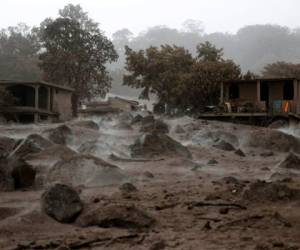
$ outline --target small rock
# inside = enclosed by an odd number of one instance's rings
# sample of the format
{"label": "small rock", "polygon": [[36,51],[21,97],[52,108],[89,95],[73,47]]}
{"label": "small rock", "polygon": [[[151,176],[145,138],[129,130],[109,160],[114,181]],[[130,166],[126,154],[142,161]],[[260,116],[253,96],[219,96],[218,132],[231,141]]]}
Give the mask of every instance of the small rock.
{"label": "small rock", "polygon": [[208,161],[207,164],[210,165],[214,165],[218,164],[218,161],[214,159],[212,159]]}
{"label": "small rock", "polygon": [[240,149],[237,149],[235,152],[235,154],[239,156],[244,157],[246,156],[244,152]]}
{"label": "small rock", "polygon": [[219,213],[224,215],[227,214],[228,214],[229,210],[229,208],[220,208]]}
{"label": "small rock", "polygon": [[125,193],[133,192],[137,191],[137,189],[133,184],[129,183],[125,183],[123,184],[118,188],[123,192],[127,192]]}
{"label": "small rock", "polygon": [[55,184],[47,189],[42,195],[41,200],[41,206],[43,211],[48,215],[56,220],[60,222],[67,223],[73,222],[83,209],[83,205],[77,192],[72,188],[66,185],[62,184]]}
{"label": "small rock", "polygon": [[213,147],[214,147],[221,150],[228,151],[234,151],[235,149],[231,144],[222,140],[217,144],[213,145]]}
{"label": "small rock", "polygon": [[261,153],[260,156],[265,157],[270,157],[274,155],[275,154],[271,151],[268,151]]}
{"label": "small rock", "polygon": [[154,243],[153,244],[150,248],[150,250],[158,250],[165,249],[166,245],[165,241],[164,240],[160,240]]}
{"label": "small rock", "polygon": [[154,178],[154,176],[151,172],[147,171],[146,171],[143,173],[145,177],[150,178]]}

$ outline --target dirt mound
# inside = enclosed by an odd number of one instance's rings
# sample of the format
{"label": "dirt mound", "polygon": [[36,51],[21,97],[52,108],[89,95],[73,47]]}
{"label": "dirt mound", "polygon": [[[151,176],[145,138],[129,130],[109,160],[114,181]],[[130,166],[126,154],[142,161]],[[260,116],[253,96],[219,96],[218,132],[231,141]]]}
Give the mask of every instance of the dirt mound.
{"label": "dirt mound", "polygon": [[187,148],[180,143],[174,140],[168,136],[164,134],[150,133],[146,133],[136,140],[134,144],[130,146],[131,151],[132,153],[132,157],[138,158],[139,157],[151,157],[165,155],[170,155],[183,157],[187,158],[191,158],[191,154]]}
{"label": "dirt mound", "polygon": [[279,168],[289,169],[300,170],[300,160],[299,156],[293,153],[289,153],[285,159],[279,164]]}
{"label": "dirt mound", "polygon": [[286,152],[293,151],[299,153],[300,153],[300,142],[298,139],[291,135],[286,134],[280,131],[269,129],[263,129],[265,130],[260,129],[251,133],[248,137],[246,142],[245,142],[247,147],[248,146],[256,148],[262,148],[265,150],[282,152]]}
{"label": "dirt mound", "polygon": [[145,228],[149,227],[154,223],[154,219],[145,212],[137,208],[133,205],[117,204],[109,204],[105,205],[99,205],[95,208],[88,209],[81,214],[77,222],[80,226],[84,227],[93,226],[97,226],[105,228],[110,228],[114,227],[119,228]]}
{"label": "dirt mound", "polygon": [[221,150],[228,151],[233,151],[236,149],[232,146],[233,145],[223,140],[220,141],[216,144],[212,146],[214,147]]}
{"label": "dirt mound", "polygon": [[79,214],[83,210],[83,205],[77,192],[69,186],[61,184],[56,184],[50,187],[42,194],[41,201],[41,205],[42,209],[46,214],[60,222],[68,223],[74,221]]}
{"label": "dirt mound", "polygon": [[1,136],[0,139],[0,159],[2,158],[6,158],[14,149],[17,145],[18,141],[14,139],[7,137]]}
{"label": "dirt mound", "polygon": [[72,125],[85,128],[95,130],[99,130],[99,127],[97,123],[91,120],[81,120],[83,121],[78,121],[72,124]]}
{"label": "dirt mound", "polygon": [[41,152],[43,150],[52,146],[54,144],[40,135],[36,134],[31,134],[18,145],[13,152],[12,151],[9,157],[12,158],[24,158],[29,154]]}
{"label": "dirt mound", "polygon": [[255,201],[259,202],[268,201],[274,202],[281,201],[286,201],[298,199],[300,198],[300,190],[290,188],[286,185],[275,182],[268,183],[263,181],[257,181],[251,184],[250,184],[249,188],[244,192],[243,199],[249,201]]}
{"label": "dirt mound", "polygon": [[66,145],[68,143],[72,140],[72,131],[69,127],[65,125],[62,125],[55,128],[44,131],[43,135],[44,134],[45,134],[49,140],[56,144]]}
{"label": "dirt mound", "polygon": [[47,178],[48,183],[60,182],[75,186],[83,185],[88,187],[93,186],[101,186],[108,185],[119,184],[126,180],[126,176],[121,169],[114,165],[110,164],[99,158],[87,155],[77,155],[69,159],[61,161],[56,163],[49,171]]}

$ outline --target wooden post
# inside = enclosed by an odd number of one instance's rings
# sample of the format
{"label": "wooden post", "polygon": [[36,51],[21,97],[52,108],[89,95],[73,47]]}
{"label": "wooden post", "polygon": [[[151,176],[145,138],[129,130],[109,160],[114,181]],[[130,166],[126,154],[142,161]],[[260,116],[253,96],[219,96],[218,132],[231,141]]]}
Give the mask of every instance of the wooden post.
{"label": "wooden post", "polygon": [[299,87],[298,85],[299,83],[297,79],[294,79],[293,84],[294,85],[293,88],[294,92],[293,103],[294,101],[293,105],[292,109],[294,109],[291,111],[297,114],[300,112],[299,107],[300,109],[299,100]]}
{"label": "wooden post", "polygon": [[39,108],[39,86],[35,86],[35,108],[36,110],[34,114],[34,121],[36,124],[39,120],[39,113],[38,115],[37,111]]}
{"label": "wooden post", "polygon": [[260,88],[261,90],[260,85],[260,80],[257,80],[257,102],[260,102],[261,100],[261,95]]}
{"label": "wooden post", "polygon": [[224,100],[224,84],[222,81],[220,91],[220,104],[223,104]]}
{"label": "wooden post", "polygon": [[51,89],[49,86],[47,89],[47,110],[50,111],[51,111]]}

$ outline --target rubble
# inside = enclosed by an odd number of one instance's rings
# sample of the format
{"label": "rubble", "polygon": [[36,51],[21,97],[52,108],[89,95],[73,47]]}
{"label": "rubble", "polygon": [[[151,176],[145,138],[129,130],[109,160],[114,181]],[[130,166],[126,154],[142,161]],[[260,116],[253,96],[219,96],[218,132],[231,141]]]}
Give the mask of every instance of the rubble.
{"label": "rubble", "polygon": [[228,151],[234,151],[235,149],[231,144],[223,140],[221,140],[221,141],[214,145],[212,146],[214,147],[221,150]]}

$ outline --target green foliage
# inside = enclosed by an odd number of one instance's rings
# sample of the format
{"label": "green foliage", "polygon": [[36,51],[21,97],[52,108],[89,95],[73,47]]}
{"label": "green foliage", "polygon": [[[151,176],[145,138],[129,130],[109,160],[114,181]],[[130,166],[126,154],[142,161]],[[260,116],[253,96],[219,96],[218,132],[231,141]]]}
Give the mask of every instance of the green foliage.
{"label": "green foliage", "polygon": [[39,57],[41,61],[40,66],[43,70],[45,79],[53,82],[72,87],[75,89],[73,104],[80,100],[87,98],[89,99],[95,96],[104,96],[110,88],[111,80],[106,69],[106,64],[114,61],[118,58],[113,45],[103,34],[96,23],[89,19],[86,13],[82,11],[80,6],[69,5],[59,12],[61,16],[54,20],[50,19],[46,19],[40,26],[39,34],[44,50]]}
{"label": "green foliage", "polygon": [[208,61],[213,62],[222,61],[223,55],[223,49],[217,49],[214,45],[207,41],[204,43],[202,43],[197,46],[197,54],[198,52],[197,58],[201,61]]}
{"label": "green foliage", "polygon": [[142,88],[141,98],[149,98],[150,93],[158,96],[161,103],[165,103],[172,106],[176,105],[179,101],[178,99],[180,91],[186,80],[189,78],[192,65],[193,65],[194,61],[191,55],[188,51],[181,47],[165,45],[160,47],[160,49],[156,47],[151,47],[145,50],[141,50],[136,52],[127,47],[126,48],[126,69],[129,73],[124,76],[124,84],[136,88]]}
{"label": "green foliage", "polygon": [[296,64],[284,62],[277,62],[275,63],[269,64],[266,66],[265,67],[262,73],[263,73],[263,77],[270,78],[285,78],[283,77],[292,78],[300,78],[300,64]]}
{"label": "green foliage", "polygon": [[141,98],[148,98],[150,93],[155,94],[158,98],[158,102],[172,108],[186,109],[188,108],[194,110],[204,105],[209,105],[218,104],[219,100],[220,86],[224,80],[241,78],[241,72],[240,67],[230,60],[224,60],[222,57],[222,49],[218,49],[209,43],[205,43],[198,46],[199,55],[195,58],[186,50],[181,47],[165,45],[159,48],[155,47],[151,47],[145,50],[135,51],[126,46],[126,69],[129,73],[124,76],[124,84],[131,87],[142,88]]}

